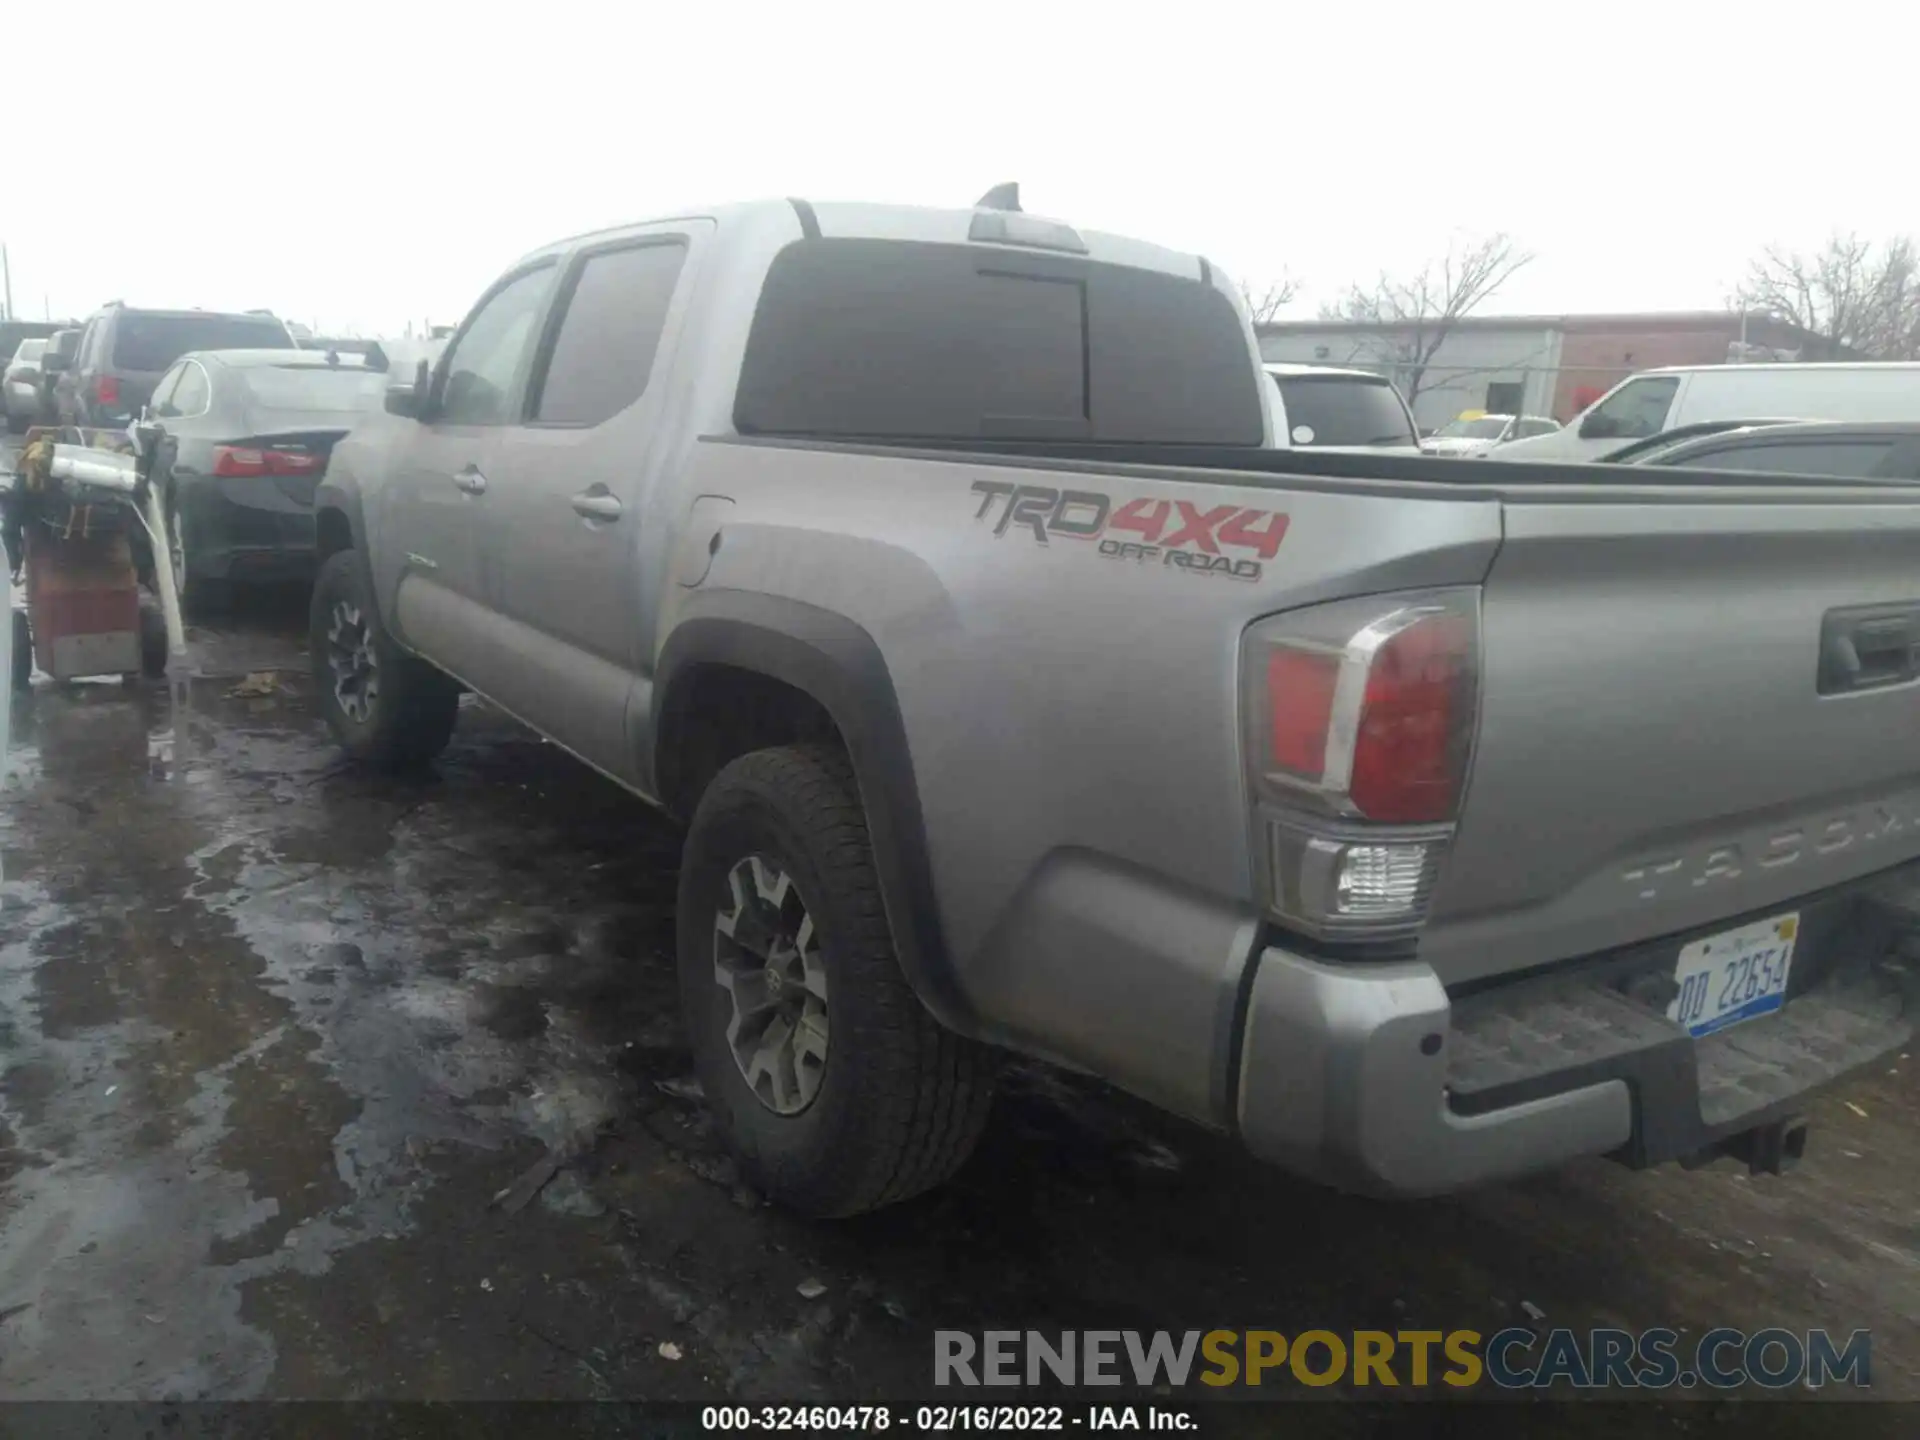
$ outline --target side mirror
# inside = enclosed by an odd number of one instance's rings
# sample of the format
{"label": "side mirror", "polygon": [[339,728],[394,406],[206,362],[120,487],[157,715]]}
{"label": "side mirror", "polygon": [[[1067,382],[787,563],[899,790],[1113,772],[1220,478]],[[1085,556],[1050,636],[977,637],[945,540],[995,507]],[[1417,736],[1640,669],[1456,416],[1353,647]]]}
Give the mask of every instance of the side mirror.
{"label": "side mirror", "polygon": [[390,384],[385,393],[384,407],[388,413],[417,420],[426,419],[431,388],[431,373],[427,362],[423,359],[418,361],[410,380]]}
{"label": "side mirror", "polygon": [[1617,438],[1621,433],[1620,423],[1615,417],[1601,412],[1597,412],[1587,416],[1580,426],[1579,434],[1581,438],[1594,439]]}

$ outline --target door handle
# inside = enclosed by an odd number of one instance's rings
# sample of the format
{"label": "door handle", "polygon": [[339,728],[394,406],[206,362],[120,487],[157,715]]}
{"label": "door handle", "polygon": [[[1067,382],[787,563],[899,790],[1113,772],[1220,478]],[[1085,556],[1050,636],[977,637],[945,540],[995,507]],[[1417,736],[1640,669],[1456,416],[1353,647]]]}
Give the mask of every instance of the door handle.
{"label": "door handle", "polygon": [[483,474],[474,468],[470,467],[457,473],[452,477],[454,485],[464,493],[475,495],[485,494],[487,487],[487,481]]}
{"label": "door handle", "polygon": [[1829,695],[1901,685],[1920,677],[1920,603],[1852,607],[1830,611],[1823,619],[1817,687],[1818,694]]}
{"label": "door handle", "polygon": [[587,519],[608,522],[617,520],[622,514],[622,505],[616,497],[606,492],[584,491],[571,496],[571,505],[575,512]]}

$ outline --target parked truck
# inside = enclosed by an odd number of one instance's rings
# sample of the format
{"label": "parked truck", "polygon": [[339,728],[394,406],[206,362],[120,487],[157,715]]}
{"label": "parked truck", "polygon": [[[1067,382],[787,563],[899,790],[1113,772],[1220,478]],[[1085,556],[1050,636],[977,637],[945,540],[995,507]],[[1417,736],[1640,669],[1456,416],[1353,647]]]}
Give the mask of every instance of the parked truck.
{"label": "parked truck", "polygon": [[1638,1166],[1732,1154],[1772,1171],[1798,1156],[1807,1092],[1908,1042],[1904,945],[1920,843],[1920,492],[1809,479],[1280,450],[1251,328],[1231,284],[1203,259],[998,208],[947,211],[790,201],[711,211],[571,239],[523,258],[484,295],[442,354],[335,450],[316,501],[321,564],[310,617],[318,704],[346,752],[370,766],[420,765],[446,746],[466,687],[687,824],[676,937],[685,1021],[716,1122],[756,1186],[805,1213],[844,1216],[923,1191],[960,1166],[985,1122],[997,1054],[1012,1050],[1095,1074],[1305,1175],[1368,1193],[1424,1196],[1604,1154]]}

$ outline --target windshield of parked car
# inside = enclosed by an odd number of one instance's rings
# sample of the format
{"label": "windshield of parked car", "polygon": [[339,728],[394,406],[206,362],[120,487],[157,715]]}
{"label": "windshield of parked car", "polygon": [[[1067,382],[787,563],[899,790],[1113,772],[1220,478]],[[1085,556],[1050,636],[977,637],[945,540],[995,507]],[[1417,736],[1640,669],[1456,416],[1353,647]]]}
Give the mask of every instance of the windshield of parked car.
{"label": "windshield of parked car", "polygon": [[1386,380],[1344,375],[1295,375],[1274,377],[1284,401],[1291,444],[1302,447],[1416,445],[1419,439],[1398,393]]}
{"label": "windshield of parked car", "polygon": [[389,376],[360,366],[274,366],[252,367],[239,372],[254,403],[260,408],[278,411],[348,412],[379,408]]}
{"label": "windshield of parked car", "polygon": [[126,312],[117,319],[111,364],[117,368],[134,371],[163,371],[182,355],[192,351],[293,348],[293,343],[283,324],[270,317],[227,316],[208,314],[174,314]]}
{"label": "windshield of parked car", "polygon": [[1436,438],[1499,439],[1504,433],[1509,422],[1505,417],[1481,417],[1473,419],[1458,419],[1443,426],[1436,432]]}
{"label": "windshield of parked car", "polygon": [[14,363],[18,363],[38,360],[45,350],[47,342],[43,339],[30,339],[21,341],[12,358]]}

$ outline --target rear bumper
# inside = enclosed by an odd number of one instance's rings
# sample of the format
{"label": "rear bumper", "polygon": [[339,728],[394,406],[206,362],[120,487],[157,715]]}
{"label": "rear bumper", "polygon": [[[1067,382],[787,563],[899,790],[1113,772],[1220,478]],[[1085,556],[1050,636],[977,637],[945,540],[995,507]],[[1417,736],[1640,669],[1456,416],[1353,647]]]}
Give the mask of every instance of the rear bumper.
{"label": "rear bumper", "polygon": [[311,579],[316,569],[315,520],[310,506],[303,507],[277,491],[262,490],[255,504],[234,497],[229,491],[238,484],[255,485],[263,482],[207,482],[183,489],[180,498],[188,540],[188,569],[192,577],[211,580],[262,581]]}
{"label": "rear bumper", "polygon": [[1730,1139],[1793,1115],[1809,1093],[1911,1041],[1908,971],[1897,950],[1920,921],[1920,868],[1909,866],[1869,886],[1801,905],[1803,915],[1819,911],[1822,945],[1796,960],[1787,1003],[1777,1012],[1695,1041],[1665,1015],[1660,986],[1684,938],[1576,965],[1568,970],[1454,999],[1422,963],[1329,965],[1270,946],[1257,957],[1243,1037],[1237,1103],[1239,1131],[1255,1155],[1362,1194],[1411,1196],[1441,1193],[1537,1171],[1583,1156],[1611,1155],[1637,1167],[1710,1154]]}

